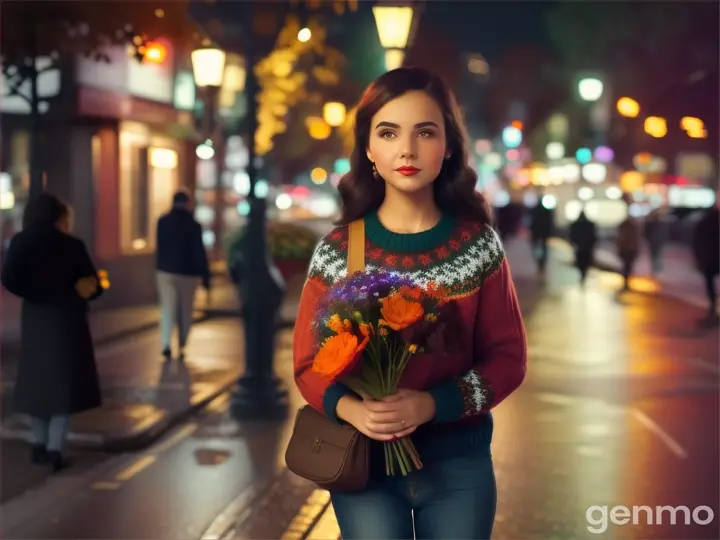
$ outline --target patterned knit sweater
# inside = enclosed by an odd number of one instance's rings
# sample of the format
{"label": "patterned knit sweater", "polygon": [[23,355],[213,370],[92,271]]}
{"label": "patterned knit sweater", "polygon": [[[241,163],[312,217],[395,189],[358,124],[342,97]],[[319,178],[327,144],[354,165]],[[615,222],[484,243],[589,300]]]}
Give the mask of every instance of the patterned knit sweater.
{"label": "patterned knit sweater", "polygon": [[[420,285],[433,281],[448,288],[452,300],[456,301],[462,325],[453,335],[458,341],[452,352],[439,356],[435,353],[418,354],[408,366],[400,382],[401,387],[428,391],[436,400],[436,414],[431,424],[471,424],[481,422],[488,411],[500,403],[523,382],[526,369],[526,346],[525,331],[514,286],[500,240],[493,230],[481,224],[445,216],[430,230],[413,234],[398,234],[385,229],[375,213],[365,217],[366,243],[366,268],[396,271]],[[330,384],[311,368],[318,341],[309,328],[316,304],[332,284],[346,276],[347,263],[348,227],[338,227],[323,238],[315,250],[301,298],[294,339],[294,372],[298,388],[309,404],[338,423],[335,410],[338,400],[351,390],[341,384]]]}

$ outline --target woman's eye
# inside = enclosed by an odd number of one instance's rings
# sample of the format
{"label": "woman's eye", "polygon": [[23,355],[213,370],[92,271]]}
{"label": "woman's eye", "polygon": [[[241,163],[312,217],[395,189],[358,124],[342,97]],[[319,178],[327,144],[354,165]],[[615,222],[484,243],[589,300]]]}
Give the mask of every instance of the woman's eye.
{"label": "woman's eye", "polygon": [[418,133],[418,134],[420,137],[427,138],[434,136],[434,132],[430,130],[423,130]]}
{"label": "woman's eye", "polygon": [[384,131],[379,134],[381,138],[388,139],[392,138],[395,134],[391,131]]}

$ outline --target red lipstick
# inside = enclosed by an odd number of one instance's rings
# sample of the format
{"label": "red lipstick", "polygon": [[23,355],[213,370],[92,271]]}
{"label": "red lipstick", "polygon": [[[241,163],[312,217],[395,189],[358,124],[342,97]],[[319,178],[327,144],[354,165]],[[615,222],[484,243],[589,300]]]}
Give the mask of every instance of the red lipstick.
{"label": "red lipstick", "polygon": [[396,169],[396,171],[405,176],[412,176],[416,174],[422,170],[412,166],[407,165],[409,166],[403,166]]}

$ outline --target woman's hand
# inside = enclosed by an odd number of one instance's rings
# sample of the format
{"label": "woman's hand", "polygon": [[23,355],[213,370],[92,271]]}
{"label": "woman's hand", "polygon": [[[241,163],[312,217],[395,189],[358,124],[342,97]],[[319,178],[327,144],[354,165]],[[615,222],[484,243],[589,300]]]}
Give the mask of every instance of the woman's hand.
{"label": "woman's hand", "polygon": [[96,293],[98,286],[98,282],[95,276],[88,276],[79,279],[76,283],[75,286],[76,291],[80,297],[86,300]]}
{"label": "woman's hand", "polygon": [[338,404],[338,412],[339,416],[350,423],[357,429],[370,438],[381,441],[386,441],[407,436],[414,432],[419,426],[431,420],[435,413],[435,401],[429,393],[415,390],[401,389],[395,394],[379,400],[375,400],[366,395],[362,401],[347,396],[343,397]]}

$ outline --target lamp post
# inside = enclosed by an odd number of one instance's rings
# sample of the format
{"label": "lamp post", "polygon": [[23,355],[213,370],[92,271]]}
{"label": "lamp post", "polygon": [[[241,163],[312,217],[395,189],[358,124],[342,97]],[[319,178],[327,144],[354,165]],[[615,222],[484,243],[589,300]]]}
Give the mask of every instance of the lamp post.
{"label": "lamp post", "polygon": [[407,3],[396,5],[389,5],[383,1],[383,5],[373,5],[373,13],[376,23],[381,46],[385,49],[385,55],[386,69],[391,70],[402,66],[412,27],[414,8]]}
{"label": "lamp post", "polygon": [[609,128],[609,124],[611,111],[610,105],[608,88],[601,73],[596,73],[590,72],[580,75],[577,79],[576,88],[577,96],[587,110],[587,129],[585,136],[584,144],[593,147],[598,147],[605,144],[606,133]]}
{"label": "lamp post", "polygon": [[223,83],[225,71],[226,53],[222,49],[213,47],[205,47],[194,50],[191,54],[191,58],[195,83],[203,92],[203,136],[212,142],[215,153],[216,167],[214,217],[213,233],[215,238],[214,247],[214,258],[219,260],[221,252],[220,248],[223,231],[222,225],[224,206],[224,193],[222,181],[222,174],[224,166],[224,152],[218,150],[225,146],[220,137],[215,137],[216,106],[220,89]]}
{"label": "lamp post", "polygon": [[[246,131],[248,139],[248,163],[246,171],[249,178],[250,189],[248,195],[249,210],[241,252],[239,268],[233,269],[242,300],[245,349],[245,371],[238,381],[232,393],[230,407],[234,417],[241,420],[254,419],[284,419],[288,410],[288,393],[281,380],[274,374],[273,363],[275,347],[275,333],[278,316],[285,294],[285,283],[280,273],[271,260],[266,240],[266,195],[258,196],[256,189],[258,178],[255,137],[258,127],[258,108],[259,86],[254,67],[258,53],[254,48],[252,32],[248,31],[245,37],[244,52],[246,70],[245,91],[247,104],[246,115]],[[246,2],[248,7],[252,6],[252,2]]]}

